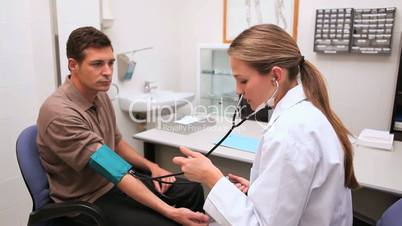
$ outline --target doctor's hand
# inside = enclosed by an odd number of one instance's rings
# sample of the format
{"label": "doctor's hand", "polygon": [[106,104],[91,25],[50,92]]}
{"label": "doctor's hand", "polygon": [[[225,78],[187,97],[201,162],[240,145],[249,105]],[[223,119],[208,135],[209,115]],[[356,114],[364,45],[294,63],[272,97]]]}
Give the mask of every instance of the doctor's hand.
{"label": "doctor's hand", "polygon": [[206,215],[200,212],[194,212],[189,209],[185,208],[174,208],[172,212],[169,213],[169,218],[177,222],[182,225],[187,226],[207,226],[208,224],[209,217]]}
{"label": "doctor's hand", "polygon": [[190,149],[184,147],[180,147],[180,151],[187,157],[174,157],[173,162],[181,167],[181,170],[187,178],[191,181],[199,182],[205,184],[211,189],[216,183],[223,175],[221,171],[216,167],[212,163],[209,159],[202,154],[198,152],[191,151]]}
{"label": "doctor's hand", "polygon": [[248,192],[249,186],[249,181],[246,179],[242,177],[236,175],[230,174],[228,174],[228,179],[242,192],[246,194]]}
{"label": "doctor's hand", "polygon": [[[165,175],[171,174],[172,173],[162,168],[155,164],[154,166],[150,167],[150,169],[152,177],[164,176]],[[156,190],[159,192],[163,194],[164,193],[170,188],[172,184],[161,183],[157,182],[159,181],[153,180],[154,185]],[[176,178],[172,176],[172,177],[163,178],[160,180],[167,182],[175,182],[176,180]]]}

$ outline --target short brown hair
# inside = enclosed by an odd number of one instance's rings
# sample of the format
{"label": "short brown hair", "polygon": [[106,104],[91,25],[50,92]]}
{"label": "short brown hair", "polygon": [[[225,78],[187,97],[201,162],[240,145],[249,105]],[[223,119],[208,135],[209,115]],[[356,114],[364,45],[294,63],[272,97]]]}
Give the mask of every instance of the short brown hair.
{"label": "short brown hair", "polygon": [[93,27],[88,26],[86,27],[81,27],[72,31],[68,39],[66,47],[67,58],[72,58],[80,62],[85,58],[84,50],[88,48],[97,48],[112,47],[110,39],[101,31]]}

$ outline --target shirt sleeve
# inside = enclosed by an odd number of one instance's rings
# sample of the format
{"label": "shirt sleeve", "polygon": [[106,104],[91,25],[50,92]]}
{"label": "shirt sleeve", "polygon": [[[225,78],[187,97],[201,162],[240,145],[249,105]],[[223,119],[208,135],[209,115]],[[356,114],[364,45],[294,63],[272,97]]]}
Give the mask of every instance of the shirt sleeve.
{"label": "shirt sleeve", "polygon": [[112,122],[114,126],[114,135],[115,145],[118,145],[122,138],[122,135],[117,125],[116,114],[112,103],[109,97],[106,93],[103,92],[99,94],[99,96],[102,101],[107,108],[111,117]]}
{"label": "shirt sleeve", "polygon": [[95,152],[99,144],[103,144],[103,139],[96,134],[95,132],[91,131],[85,120],[76,116],[65,116],[61,117],[58,117],[51,122],[46,129],[44,136],[44,141],[56,155],[77,172],[83,169],[89,161],[91,154]]}
{"label": "shirt sleeve", "polygon": [[116,124],[115,128],[115,132],[114,136],[115,140],[115,145],[117,146],[121,140],[122,138],[122,136],[119,129],[118,128]]}
{"label": "shirt sleeve", "polygon": [[[258,176],[249,189],[248,196],[239,191],[231,182],[226,179],[221,178],[215,186],[211,190],[204,205],[204,209],[220,224],[238,226],[242,225],[255,226],[259,225],[280,226],[292,226],[297,225],[310,194],[310,187],[314,176],[318,161],[317,156],[311,153],[308,147],[300,144],[293,143],[288,145],[284,144],[271,146],[269,150],[269,157],[264,158],[262,165],[266,168],[260,169],[252,169],[260,171]],[[268,150],[264,146],[262,151],[267,152]]]}

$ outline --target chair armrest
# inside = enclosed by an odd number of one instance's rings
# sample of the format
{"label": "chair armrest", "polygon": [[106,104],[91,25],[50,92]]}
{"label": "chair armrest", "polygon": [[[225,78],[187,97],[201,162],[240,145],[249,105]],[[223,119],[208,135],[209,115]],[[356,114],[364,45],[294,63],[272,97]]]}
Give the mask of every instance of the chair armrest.
{"label": "chair armrest", "polygon": [[106,226],[106,220],[100,208],[93,204],[88,202],[78,201],[70,201],[72,202],[54,203],[49,204],[38,210],[31,212],[28,222],[28,226],[34,225],[40,222],[53,219],[60,217],[72,215],[77,214],[84,214],[90,217],[96,222],[98,226]]}

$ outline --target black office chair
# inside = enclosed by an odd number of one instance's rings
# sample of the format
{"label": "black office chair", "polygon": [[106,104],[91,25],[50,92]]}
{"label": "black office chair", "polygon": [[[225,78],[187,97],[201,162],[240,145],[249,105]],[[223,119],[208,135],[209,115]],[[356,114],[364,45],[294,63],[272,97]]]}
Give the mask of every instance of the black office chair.
{"label": "black office chair", "polygon": [[73,214],[82,214],[87,215],[91,218],[100,226],[106,226],[106,220],[102,214],[102,210],[93,204],[87,202],[77,201],[72,201],[60,203],[53,203],[49,196],[49,188],[47,176],[40,162],[39,155],[36,144],[37,128],[36,126],[31,126],[22,131],[17,140],[16,147],[16,152],[18,164],[24,180],[33,201],[33,208],[28,221],[28,226],[49,226],[68,225],[77,225],[72,223],[68,224],[69,219],[66,216]]}

